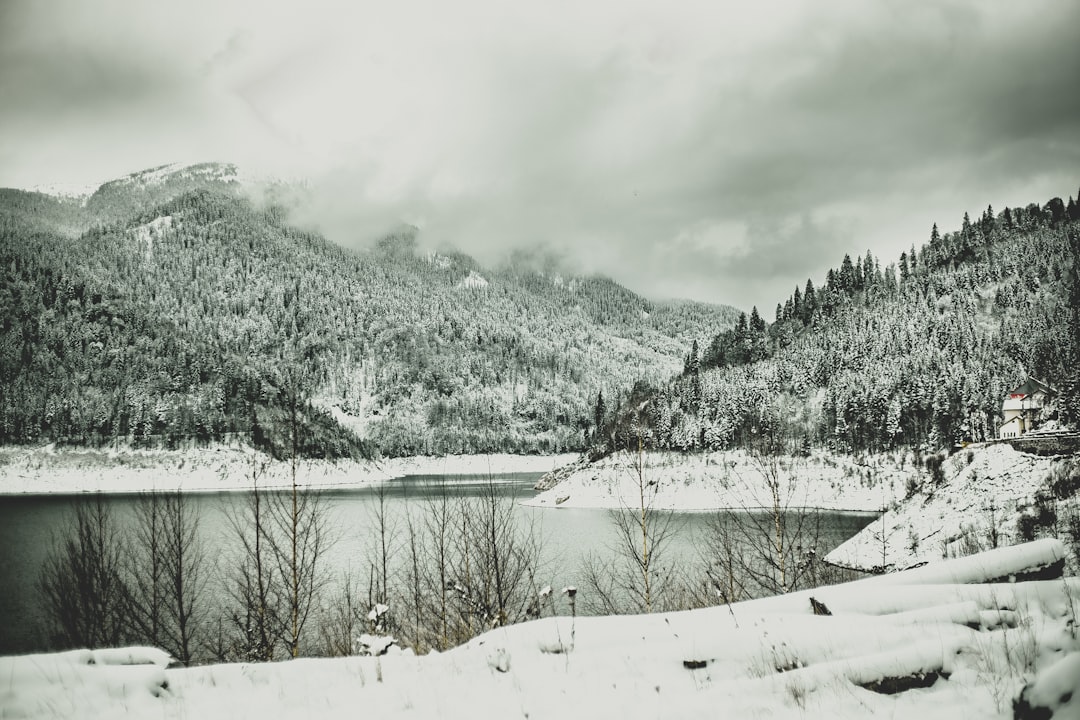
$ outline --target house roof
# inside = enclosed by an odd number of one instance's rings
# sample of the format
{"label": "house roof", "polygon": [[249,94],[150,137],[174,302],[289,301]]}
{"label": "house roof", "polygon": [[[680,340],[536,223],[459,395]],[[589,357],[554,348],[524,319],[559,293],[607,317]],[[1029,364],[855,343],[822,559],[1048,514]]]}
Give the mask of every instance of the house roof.
{"label": "house roof", "polygon": [[1008,392],[1007,395],[1024,395],[1022,396],[1032,395],[1040,391],[1048,395],[1057,395],[1057,391],[1045,383],[1032,377],[1028,377],[1024,383]]}

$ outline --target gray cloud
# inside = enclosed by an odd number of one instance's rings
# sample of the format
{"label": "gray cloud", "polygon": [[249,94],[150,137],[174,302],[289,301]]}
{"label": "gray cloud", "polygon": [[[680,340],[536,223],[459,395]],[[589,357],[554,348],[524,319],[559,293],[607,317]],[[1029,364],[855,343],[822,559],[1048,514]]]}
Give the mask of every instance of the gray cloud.
{"label": "gray cloud", "polygon": [[394,4],[320,2],[304,8],[196,1],[186,12],[118,0],[91,7],[73,1],[59,7],[9,1],[0,24],[0,92],[16,101],[0,107],[0,185],[113,175],[172,160],[228,159],[252,169],[310,178],[310,199],[298,216],[343,244],[363,244],[403,221],[418,224],[426,246],[456,246],[490,263],[521,249],[547,248],[574,266],[611,275],[647,295],[696,297],[770,311],[777,301],[842,258],[872,249],[886,263],[926,236],[933,221],[949,230],[964,212],[1040,200],[1074,191],[1080,179],[1080,95],[1071,90],[1080,69],[1080,6],[1048,0],[1024,4],[946,0],[929,3],[778,3],[756,13],[693,0],[520,6],[482,0],[443,4],[415,0]]}

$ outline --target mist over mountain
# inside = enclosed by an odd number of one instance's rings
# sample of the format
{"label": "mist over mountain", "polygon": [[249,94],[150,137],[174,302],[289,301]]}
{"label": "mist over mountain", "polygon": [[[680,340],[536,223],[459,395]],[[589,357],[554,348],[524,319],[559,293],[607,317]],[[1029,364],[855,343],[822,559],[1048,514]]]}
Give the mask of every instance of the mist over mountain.
{"label": "mist over mountain", "polygon": [[293,437],[301,454],[326,457],[483,451],[548,452],[584,447],[592,416],[591,401],[602,390],[614,395],[640,378],[661,383],[681,368],[687,348],[735,322],[736,310],[699,303],[654,303],[603,277],[566,274],[518,260],[488,268],[465,254],[419,248],[416,228],[403,226],[364,248],[341,247],[293,219],[295,187],[263,184],[253,193],[233,165],[209,164],[155,168],[105,183],[86,198],[64,198],[14,190],[0,190],[0,261],[4,271],[0,357],[0,441],[12,443],[58,442],[93,446],[117,440],[156,447],[211,442],[232,433],[250,434],[258,445],[278,455],[288,455]]}

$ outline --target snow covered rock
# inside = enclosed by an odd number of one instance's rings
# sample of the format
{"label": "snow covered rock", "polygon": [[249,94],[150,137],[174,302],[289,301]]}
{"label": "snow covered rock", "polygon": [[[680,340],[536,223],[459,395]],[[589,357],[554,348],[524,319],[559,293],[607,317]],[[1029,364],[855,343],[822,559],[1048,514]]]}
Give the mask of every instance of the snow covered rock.
{"label": "snow covered rock", "polygon": [[1080,652],[1072,652],[1040,672],[1023,690],[1014,704],[1014,717],[1018,720],[1077,720],[1080,716]]}
{"label": "snow covered rock", "polygon": [[394,637],[363,633],[356,640],[357,645],[356,650],[358,655],[365,656],[381,656],[387,654],[397,641]]}
{"label": "snow covered rock", "polygon": [[91,651],[92,663],[100,665],[153,665],[161,667],[166,667],[172,663],[174,659],[165,651],[152,647],[125,647],[127,648],[102,649]]}

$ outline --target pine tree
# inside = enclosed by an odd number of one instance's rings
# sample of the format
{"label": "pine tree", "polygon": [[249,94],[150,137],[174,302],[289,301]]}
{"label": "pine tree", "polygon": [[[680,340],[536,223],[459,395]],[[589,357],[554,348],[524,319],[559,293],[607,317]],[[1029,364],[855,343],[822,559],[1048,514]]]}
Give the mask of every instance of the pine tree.
{"label": "pine tree", "polygon": [[735,326],[730,361],[728,364],[737,365],[746,364],[749,360],[749,355],[748,346],[749,336],[747,322],[747,317],[745,313],[740,313]]}
{"label": "pine tree", "polygon": [[871,252],[868,250],[866,256],[864,257],[862,266],[863,270],[863,284],[866,289],[876,284],[878,272],[877,264]]}
{"label": "pine tree", "polygon": [[606,419],[606,407],[602,391],[599,391],[594,409],[594,419],[595,437],[598,438],[602,437],[605,431]]}
{"label": "pine tree", "polygon": [[698,341],[695,338],[692,342],[691,350],[684,364],[684,374],[695,374],[699,372],[700,366]]}
{"label": "pine tree", "polygon": [[803,297],[803,312],[802,319],[805,324],[810,324],[817,309],[817,300],[814,286],[812,279],[808,279],[806,285]]}
{"label": "pine tree", "polygon": [[857,289],[857,279],[852,260],[849,254],[845,254],[841,266],[838,279],[839,289],[845,293],[850,294]]}
{"label": "pine tree", "polygon": [[748,352],[750,362],[755,362],[767,358],[767,329],[765,321],[761,318],[755,305],[753,306],[748,328],[749,334]]}

